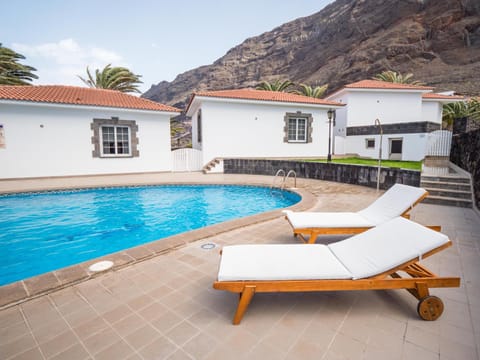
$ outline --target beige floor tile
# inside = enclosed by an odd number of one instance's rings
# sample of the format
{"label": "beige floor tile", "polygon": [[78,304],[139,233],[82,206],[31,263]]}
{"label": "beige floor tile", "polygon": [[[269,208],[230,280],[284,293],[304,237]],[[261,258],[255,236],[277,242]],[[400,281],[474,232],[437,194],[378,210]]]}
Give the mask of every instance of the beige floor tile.
{"label": "beige floor tile", "polygon": [[177,325],[167,332],[166,331],[165,336],[169,338],[175,344],[180,347],[199,333],[199,329],[194,326],[187,321],[183,321]]}
{"label": "beige floor tile", "polygon": [[8,322],[2,323],[2,327],[0,327],[0,346],[11,342],[29,333],[30,331],[25,322],[21,321],[23,322],[18,322],[10,324]]}
{"label": "beige floor tile", "polygon": [[151,321],[151,324],[158,330],[163,333],[167,332],[168,331],[178,324],[184,320],[179,316],[171,311],[167,310],[167,311],[157,318]]}
{"label": "beige floor tile", "polygon": [[40,347],[45,356],[48,358],[52,357],[64,351],[78,343],[78,339],[75,335],[71,330],[67,330],[59,335],[44,343],[40,344]]}
{"label": "beige floor tile", "polygon": [[[432,352],[428,350],[424,347],[419,346],[415,344],[411,343],[407,341],[404,346],[402,355],[402,359],[414,359],[431,360],[438,359],[439,357],[439,352]],[[460,359],[461,357],[457,358]]]}
{"label": "beige floor tile", "polygon": [[43,355],[38,347],[33,348],[20,353],[8,359],[11,360],[26,360],[39,359],[43,359]]}
{"label": "beige floor tile", "polygon": [[134,313],[113,324],[112,323],[112,327],[121,337],[125,337],[135,331],[141,328],[147,324],[146,320]]}
{"label": "beige floor tile", "polygon": [[193,359],[202,359],[216,347],[221,341],[218,341],[209,335],[203,332],[200,332],[193,337],[185,343],[182,347],[183,350],[190,355]]}
{"label": "beige floor tile", "polygon": [[29,332],[23,335],[14,339],[10,342],[0,345],[0,354],[5,358],[14,357],[12,356],[18,355],[37,346],[33,337]]}
{"label": "beige floor tile", "polygon": [[83,339],[83,344],[89,353],[96,354],[105,349],[111,345],[121,340],[119,335],[111,328],[108,327],[103,330],[91,336],[84,340]]}
{"label": "beige floor tile", "polygon": [[416,345],[434,353],[439,353],[440,347],[440,337],[435,333],[429,332],[412,325],[410,325],[407,329],[405,337],[406,341]]}
{"label": "beige floor tile", "polygon": [[160,337],[155,340],[151,343],[145,347],[139,350],[139,354],[141,355],[144,360],[153,360],[164,359],[176,352],[178,348],[165,337]]}
{"label": "beige floor tile", "polygon": [[121,360],[126,359],[135,354],[132,349],[125,341],[121,340],[121,341],[116,342],[105,349],[101,351],[95,355],[95,360],[110,360],[114,359],[117,360]]}
{"label": "beige floor tile", "polygon": [[166,359],[170,360],[192,360],[193,358],[188,354],[182,350],[177,350],[176,352],[171,355]]}
{"label": "beige floor tile", "polygon": [[108,328],[109,328],[109,324],[102,318],[99,316],[95,318],[87,321],[77,326],[73,327],[73,330],[78,337],[83,340]]}
{"label": "beige floor tile", "polygon": [[78,344],[74,344],[74,345],[63,351],[57,354],[50,359],[55,360],[62,360],[66,359],[71,360],[84,360],[90,358],[90,356],[86,350],[82,345]]}
{"label": "beige floor tile", "polygon": [[153,342],[153,341],[161,336],[160,332],[151,325],[144,325],[144,326],[127,335],[124,339],[132,348],[139,349]]}

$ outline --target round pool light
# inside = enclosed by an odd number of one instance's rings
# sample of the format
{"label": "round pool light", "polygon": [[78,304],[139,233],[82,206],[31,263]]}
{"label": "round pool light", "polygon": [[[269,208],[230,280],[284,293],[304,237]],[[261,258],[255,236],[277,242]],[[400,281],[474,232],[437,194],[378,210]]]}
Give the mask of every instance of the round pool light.
{"label": "round pool light", "polygon": [[101,261],[91,265],[88,269],[92,272],[97,272],[104,271],[110,269],[113,265],[114,263],[111,261]]}

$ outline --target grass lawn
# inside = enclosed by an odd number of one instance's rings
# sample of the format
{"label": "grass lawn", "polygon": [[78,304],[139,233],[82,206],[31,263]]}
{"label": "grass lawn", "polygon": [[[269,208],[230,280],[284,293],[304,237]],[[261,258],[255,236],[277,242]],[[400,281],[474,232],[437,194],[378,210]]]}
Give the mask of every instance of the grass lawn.
{"label": "grass lawn", "polygon": [[[381,166],[384,167],[400,168],[405,169],[421,171],[422,161],[403,161],[385,160],[381,160]],[[332,163],[349,164],[361,165],[374,166],[378,166],[378,160],[372,159],[368,159],[353,157],[348,158],[344,158],[332,159]],[[326,159],[315,159],[311,160],[304,160],[310,162],[327,162]]]}

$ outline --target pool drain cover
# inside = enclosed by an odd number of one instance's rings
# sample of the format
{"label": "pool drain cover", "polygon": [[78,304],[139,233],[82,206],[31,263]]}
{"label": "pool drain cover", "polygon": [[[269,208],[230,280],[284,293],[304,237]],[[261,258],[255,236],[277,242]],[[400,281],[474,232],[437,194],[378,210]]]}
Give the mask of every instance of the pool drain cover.
{"label": "pool drain cover", "polygon": [[210,250],[215,248],[216,246],[216,244],[212,243],[206,243],[201,245],[201,248],[205,250]]}
{"label": "pool drain cover", "polygon": [[113,262],[111,261],[101,261],[91,265],[89,268],[89,270],[93,272],[97,272],[104,271],[109,269],[113,266]]}

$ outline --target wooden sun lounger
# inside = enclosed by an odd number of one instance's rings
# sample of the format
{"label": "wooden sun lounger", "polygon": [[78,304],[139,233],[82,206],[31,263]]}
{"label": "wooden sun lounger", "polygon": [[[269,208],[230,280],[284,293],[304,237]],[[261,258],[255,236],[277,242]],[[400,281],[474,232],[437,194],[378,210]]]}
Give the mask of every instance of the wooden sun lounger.
{"label": "wooden sun lounger", "polygon": [[[287,215],[284,217],[289,223],[293,230],[294,237],[298,237],[305,243],[313,244],[319,235],[333,235],[356,234],[363,232],[379,224],[377,222],[373,222],[367,226],[351,226],[347,225],[343,226],[320,226],[298,227],[290,220],[288,213],[290,211],[286,211]],[[407,219],[410,219],[410,212],[414,207],[428,196],[428,191],[423,191],[425,192],[414,201],[404,210],[394,216],[401,216]],[[430,228],[437,231],[440,231],[440,226],[431,225]],[[340,212],[336,213],[326,213],[332,215],[336,214],[340,216],[345,213]],[[408,188],[410,186],[402,185],[403,188]],[[317,213],[321,216],[321,212]]]}
{"label": "wooden sun lounger", "polygon": [[[452,245],[449,239],[448,242],[389,270],[367,278],[357,279],[284,280],[254,280],[216,281],[212,284],[214,289],[239,293],[239,301],[232,323],[236,325],[240,323],[255,293],[270,292],[308,292],[331,291],[368,290],[406,289],[419,300],[417,311],[419,316],[425,320],[435,320],[441,316],[444,306],[440,298],[430,295],[429,288],[460,287],[460,277],[439,277],[417,262],[424,258],[428,257]],[[318,245],[308,245],[307,247]]]}

